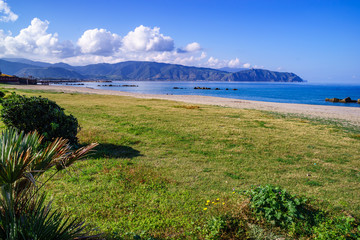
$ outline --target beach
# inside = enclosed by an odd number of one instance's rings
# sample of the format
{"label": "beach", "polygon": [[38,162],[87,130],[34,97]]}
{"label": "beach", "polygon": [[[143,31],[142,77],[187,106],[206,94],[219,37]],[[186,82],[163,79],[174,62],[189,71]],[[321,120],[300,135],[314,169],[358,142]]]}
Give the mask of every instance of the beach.
{"label": "beach", "polygon": [[317,105],[299,104],[281,103],[269,102],[255,101],[235,99],[215,97],[190,95],[176,95],[154,94],[144,94],[124,92],[123,91],[105,90],[94,89],[82,87],[65,86],[43,85],[10,85],[6,88],[42,90],[69,93],[98,94],[124,96],[148,99],[159,99],[183,102],[190,104],[200,104],[213,105],[225,107],[244,109],[254,109],[289,114],[295,114],[307,117],[316,118],[340,120],[355,125],[360,126],[360,108],[356,107],[347,107],[331,106]]}

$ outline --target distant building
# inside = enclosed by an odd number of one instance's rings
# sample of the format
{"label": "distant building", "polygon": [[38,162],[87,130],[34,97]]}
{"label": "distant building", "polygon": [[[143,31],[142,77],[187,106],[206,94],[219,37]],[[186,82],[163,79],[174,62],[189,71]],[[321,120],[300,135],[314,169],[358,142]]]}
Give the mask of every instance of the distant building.
{"label": "distant building", "polygon": [[37,80],[36,79],[28,78],[23,78],[15,76],[4,74],[0,71],[0,83],[3,84],[9,84],[26,85],[35,85],[37,84]]}

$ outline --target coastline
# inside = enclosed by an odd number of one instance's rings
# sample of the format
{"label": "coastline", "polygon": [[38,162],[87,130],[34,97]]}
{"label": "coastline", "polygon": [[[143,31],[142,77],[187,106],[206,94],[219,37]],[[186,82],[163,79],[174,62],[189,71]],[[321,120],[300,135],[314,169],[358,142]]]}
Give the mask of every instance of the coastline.
{"label": "coastline", "polygon": [[8,88],[42,90],[70,93],[97,94],[106,95],[126,96],[131,97],[149,99],[159,99],[177,101],[192,104],[214,105],[218,106],[245,109],[252,109],[284,113],[296,114],[311,117],[329,119],[343,120],[354,125],[360,126],[360,108],[356,107],[342,107],[336,106],[314,105],[303,104],[281,103],[256,101],[226,98],[194,95],[176,95],[154,94],[142,94],[111,90],[104,90],[81,87],[67,86],[41,85],[9,85],[4,88]]}

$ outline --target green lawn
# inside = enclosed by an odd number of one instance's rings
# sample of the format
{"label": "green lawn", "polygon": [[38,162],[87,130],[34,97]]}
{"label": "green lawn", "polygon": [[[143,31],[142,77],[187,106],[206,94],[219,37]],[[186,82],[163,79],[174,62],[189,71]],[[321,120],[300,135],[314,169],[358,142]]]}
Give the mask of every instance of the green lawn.
{"label": "green lawn", "polygon": [[[170,239],[187,238],[191,239],[204,238],[204,224],[210,217],[223,214],[239,212],[244,199],[238,192],[247,189],[252,185],[267,184],[279,185],[293,193],[317,199],[319,206],[326,207],[332,211],[344,211],[360,217],[360,141],[359,128],[346,129],[330,123],[254,110],[236,109],[203,105],[192,106],[184,103],[152,99],[151,100],[114,96],[23,91],[18,92],[22,94],[45,97],[55,101],[78,119],[82,129],[78,136],[82,144],[98,142],[97,151],[87,160],[77,163],[72,171],[59,174],[49,183],[48,187],[55,204],[73,215],[84,219],[93,226],[113,237],[136,234]],[[214,204],[204,205],[208,199]]]}

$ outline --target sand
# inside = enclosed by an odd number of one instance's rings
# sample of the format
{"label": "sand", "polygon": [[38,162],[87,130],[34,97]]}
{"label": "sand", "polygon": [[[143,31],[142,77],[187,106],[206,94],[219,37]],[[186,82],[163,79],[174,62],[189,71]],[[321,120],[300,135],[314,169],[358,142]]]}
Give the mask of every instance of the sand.
{"label": "sand", "polygon": [[356,107],[327,106],[321,105],[296,104],[255,101],[234,99],[214,97],[205,96],[183,95],[148,94],[143,94],[109,90],[101,90],[82,87],[45,85],[12,85],[8,88],[45,90],[70,93],[74,92],[88,94],[98,94],[109,95],[126,96],[138,98],[153,99],[160,99],[177,101],[192,104],[204,104],[243,109],[253,109],[284,113],[296,114],[307,117],[327,119],[342,120],[342,122],[360,126],[360,108]]}

